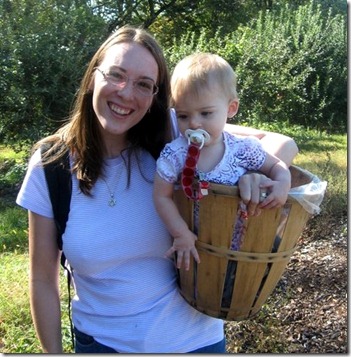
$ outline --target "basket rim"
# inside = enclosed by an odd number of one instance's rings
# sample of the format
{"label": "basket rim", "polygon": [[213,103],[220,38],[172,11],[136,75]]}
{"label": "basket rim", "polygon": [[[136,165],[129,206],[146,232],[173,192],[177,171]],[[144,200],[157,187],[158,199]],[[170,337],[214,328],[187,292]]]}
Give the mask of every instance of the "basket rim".
{"label": "basket rim", "polygon": [[[208,194],[211,195],[216,195],[235,196],[240,198],[239,190],[238,185],[234,185],[234,186],[216,183],[210,182],[210,185],[208,189]],[[307,170],[295,165],[290,165],[289,169],[291,173],[296,172],[301,175],[302,175],[310,182],[312,182],[313,178],[316,176]],[[296,202],[296,201],[289,193],[287,202]],[[177,184],[176,186],[175,184],[175,191],[182,190],[181,184]],[[300,187],[298,186],[294,186],[294,188],[296,187]]]}

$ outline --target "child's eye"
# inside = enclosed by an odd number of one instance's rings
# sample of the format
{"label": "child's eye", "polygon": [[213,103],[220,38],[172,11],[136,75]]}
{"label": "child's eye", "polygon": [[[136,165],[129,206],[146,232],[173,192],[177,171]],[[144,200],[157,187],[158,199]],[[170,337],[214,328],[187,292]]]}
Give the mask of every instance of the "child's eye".
{"label": "child's eye", "polygon": [[177,117],[177,119],[182,120],[186,120],[187,119],[187,115],[183,114],[178,114]]}
{"label": "child's eye", "polygon": [[204,111],[200,113],[202,114],[201,115],[205,117],[209,116],[213,113],[209,111]]}

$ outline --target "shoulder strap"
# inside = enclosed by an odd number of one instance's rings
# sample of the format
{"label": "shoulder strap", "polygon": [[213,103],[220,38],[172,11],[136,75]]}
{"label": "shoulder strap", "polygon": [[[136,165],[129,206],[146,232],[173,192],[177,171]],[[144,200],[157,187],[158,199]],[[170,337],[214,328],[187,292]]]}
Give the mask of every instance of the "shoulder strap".
{"label": "shoulder strap", "polygon": [[[69,158],[69,151],[67,149],[62,159],[48,163],[49,164],[44,165],[44,170],[49,192],[51,202],[58,234],[57,235],[57,243],[60,250],[62,250],[62,236],[65,230],[70,209],[70,205],[72,189],[72,183]],[[50,147],[50,144],[41,146],[41,152],[42,156]]]}

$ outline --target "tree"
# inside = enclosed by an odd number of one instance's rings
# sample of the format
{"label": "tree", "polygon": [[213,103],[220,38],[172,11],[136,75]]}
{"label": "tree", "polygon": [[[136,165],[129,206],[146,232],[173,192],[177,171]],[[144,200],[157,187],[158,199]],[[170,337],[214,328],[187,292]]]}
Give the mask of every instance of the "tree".
{"label": "tree", "polygon": [[314,0],[310,3],[296,8],[286,5],[278,11],[260,11],[257,19],[224,36],[219,31],[213,36],[209,37],[205,29],[198,35],[193,32],[189,32],[174,41],[172,45],[164,51],[171,69],[183,57],[193,52],[204,51],[216,53],[225,58],[237,72],[240,102],[240,111],[234,120],[254,126],[273,123],[295,124],[335,132],[342,132],[346,131],[347,92],[346,17],[340,14],[332,15],[332,9],[327,14]]}
{"label": "tree", "polygon": [[68,115],[74,94],[77,88],[85,66],[97,46],[107,34],[106,23],[98,16],[94,15],[84,1],[46,0],[38,2],[34,0],[2,0],[0,4],[1,17],[0,22],[1,33],[5,35],[2,40],[0,48],[0,58],[1,62],[0,75],[1,79],[0,88],[2,95],[0,99],[0,141],[20,145],[36,140],[57,128]]}
{"label": "tree", "polygon": [[[68,115],[73,99],[86,65],[97,48],[110,32],[125,24],[139,25],[149,29],[158,39],[165,51],[170,67],[187,54],[196,50],[205,50],[218,53],[227,59],[238,70],[242,91],[241,107],[246,104],[252,120],[280,120],[293,117],[298,123],[311,125],[309,111],[316,110],[315,122],[331,127],[338,123],[337,113],[345,110],[346,71],[345,26],[346,3],[342,0],[326,0],[318,3],[318,19],[315,24],[315,38],[309,29],[313,27],[311,12],[300,16],[300,22],[296,22],[293,18],[299,9],[309,5],[310,0],[274,0],[268,1],[248,0],[128,0],[0,0],[0,28],[2,36],[0,44],[0,142],[20,145],[34,141],[56,129]],[[288,6],[283,14],[279,13]]]}

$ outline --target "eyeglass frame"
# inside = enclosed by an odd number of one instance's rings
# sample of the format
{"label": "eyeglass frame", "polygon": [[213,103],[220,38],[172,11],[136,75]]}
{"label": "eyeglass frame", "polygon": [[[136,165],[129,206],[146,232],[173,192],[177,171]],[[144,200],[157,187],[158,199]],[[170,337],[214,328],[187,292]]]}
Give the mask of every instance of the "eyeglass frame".
{"label": "eyeglass frame", "polygon": [[[114,83],[114,79],[111,79],[111,73],[109,73],[97,67],[94,68],[99,71],[102,74],[106,81],[116,86],[118,86],[119,89],[123,89],[128,83],[130,79],[128,76],[119,69],[118,68],[118,73],[126,79],[121,83],[120,84]],[[157,94],[159,90],[159,88],[156,84],[153,79],[149,78],[145,79],[146,80],[152,82],[153,86],[153,92],[150,94],[146,94],[140,91],[136,86],[136,82],[141,81],[144,79],[137,79],[131,80],[133,89],[136,89],[137,93],[141,94],[143,96],[147,97],[151,97]],[[124,85],[121,88],[120,85]]]}

